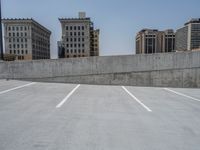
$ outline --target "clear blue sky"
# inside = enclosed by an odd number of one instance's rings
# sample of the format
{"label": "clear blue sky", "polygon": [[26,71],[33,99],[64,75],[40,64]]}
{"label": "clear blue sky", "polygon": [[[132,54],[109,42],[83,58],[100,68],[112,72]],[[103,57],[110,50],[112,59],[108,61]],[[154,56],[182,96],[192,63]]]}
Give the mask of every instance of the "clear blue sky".
{"label": "clear blue sky", "polygon": [[92,17],[91,18],[95,25],[95,27],[100,28],[101,32],[100,39],[100,55],[120,55],[131,54],[135,53],[135,36],[137,32],[143,28],[156,28],[162,30],[169,28],[176,29],[183,26],[183,24],[191,18],[200,18],[200,0],[2,0],[2,17],[7,18],[33,18],[40,23],[45,26],[52,31],[51,44],[51,50],[52,58],[57,58],[57,41],[60,40],[61,34],[61,29],[60,24],[58,20],[59,17],[77,17],[78,11],[85,11],[88,17]]}

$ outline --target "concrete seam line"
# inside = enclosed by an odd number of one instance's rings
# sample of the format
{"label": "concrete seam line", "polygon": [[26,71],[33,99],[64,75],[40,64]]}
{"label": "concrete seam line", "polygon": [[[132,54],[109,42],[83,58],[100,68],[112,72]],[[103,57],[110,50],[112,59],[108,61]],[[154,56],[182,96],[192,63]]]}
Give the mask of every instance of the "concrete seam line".
{"label": "concrete seam line", "polygon": [[171,92],[180,96],[182,96],[193,100],[196,101],[200,102],[200,100],[198,99],[187,95],[179,92],[177,92],[168,88],[164,88],[164,90]]}
{"label": "concrete seam line", "polygon": [[23,88],[29,86],[30,86],[37,83],[33,82],[28,84],[27,84],[13,88],[3,91],[0,92],[0,94],[4,94],[8,92],[12,91]]}
{"label": "concrete seam line", "polygon": [[135,96],[123,86],[122,87],[134,100],[135,98],[136,103],[137,102],[148,111],[151,112],[153,111],[149,108],[143,103]]}
{"label": "concrete seam line", "polygon": [[80,86],[80,84],[78,85],[65,97],[56,107],[56,108],[60,108],[70,97]]}

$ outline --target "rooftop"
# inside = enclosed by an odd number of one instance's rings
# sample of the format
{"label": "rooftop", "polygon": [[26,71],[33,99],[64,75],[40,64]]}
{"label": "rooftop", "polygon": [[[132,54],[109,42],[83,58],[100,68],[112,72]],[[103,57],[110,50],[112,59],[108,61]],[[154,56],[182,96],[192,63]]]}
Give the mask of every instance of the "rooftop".
{"label": "rooftop", "polygon": [[45,30],[51,34],[51,31],[36,21],[32,18],[3,18],[2,21],[4,23],[21,22],[34,23],[36,25],[41,27],[39,28],[43,28],[41,29]]}
{"label": "rooftop", "polygon": [[191,20],[184,24],[187,25],[191,23],[200,23],[200,18],[192,18]]}

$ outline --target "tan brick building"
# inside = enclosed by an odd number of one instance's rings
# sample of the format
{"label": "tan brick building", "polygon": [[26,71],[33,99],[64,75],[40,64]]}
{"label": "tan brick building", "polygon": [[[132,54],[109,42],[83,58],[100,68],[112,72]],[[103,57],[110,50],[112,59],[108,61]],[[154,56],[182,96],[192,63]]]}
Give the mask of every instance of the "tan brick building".
{"label": "tan brick building", "polygon": [[58,54],[59,58],[64,58],[79,57],[83,57],[98,56],[99,54],[99,30],[94,30],[93,23],[90,18],[86,17],[86,15],[83,11],[79,13],[79,18],[60,18],[59,21],[60,21],[62,30],[62,34],[61,41],[58,41]]}
{"label": "tan brick building", "polygon": [[46,28],[34,20],[32,19],[3,19],[2,21],[4,25],[4,33],[5,49],[5,53],[8,54],[12,54],[16,55],[16,59],[19,60],[27,60],[46,59],[50,59],[50,38],[51,32]]}
{"label": "tan brick building", "polygon": [[157,53],[170,52],[174,51],[175,41],[175,35],[174,31],[170,29],[168,30],[163,31],[159,31],[156,29],[143,29],[137,34],[136,39],[136,54],[144,54]]}

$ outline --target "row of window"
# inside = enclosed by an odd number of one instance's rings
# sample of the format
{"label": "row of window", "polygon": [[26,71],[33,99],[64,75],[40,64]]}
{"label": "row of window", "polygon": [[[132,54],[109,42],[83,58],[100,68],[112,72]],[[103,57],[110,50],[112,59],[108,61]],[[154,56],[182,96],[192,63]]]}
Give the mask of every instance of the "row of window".
{"label": "row of window", "polygon": [[27,42],[27,39],[25,38],[9,38],[9,42],[21,42],[19,41],[23,42]]}
{"label": "row of window", "polygon": [[10,30],[15,31],[20,31],[18,30],[23,31],[24,30],[25,32],[28,28],[29,31],[29,27],[25,26],[11,26],[13,27],[9,26],[8,29],[8,31],[12,31]]}
{"label": "row of window", "polygon": [[83,32],[66,32],[66,36],[82,36],[80,35],[84,36],[86,34]]}
{"label": "row of window", "polygon": [[83,26],[66,26],[66,30],[82,30],[80,29],[84,30],[86,28]]}
{"label": "row of window", "polygon": [[28,50],[10,50],[10,54],[28,54]]}
{"label": "row of window", "polygon": [[18,44],[12,44],[14,45],[10,44],[9,44],[9,48],[27,48],[27,44],[20,44],[22,45]]}
{"label": "row of window", "polygon": [[81,53],[85,53],[85,50],[83,48],[81,52],[80,48],[79,50],[74,49],[76,50],[74,50],[70,49],[72,50],[67,49],[66,52],[67,53],[78,53],[76,52],[80,53],[83,52]]}
{"label": "row of window", "polygon": [[80,42],[84,42],[86,40],[83,38],[66,38],[66,42],[70,42],[68,41],[73,42],[78,42],[76,41]]}
{"label": "row of window", "polygon": [[26,31],[24,34],[22,31],[21,35],[19,32],[15,33],[16,32],[10,33],[9,31],[9,35],[8,33],[9,37],[14,36],[12,37],[18,36],[16,37],[22,36],[20,37],[26,36],[27,36],[27,35]]}

